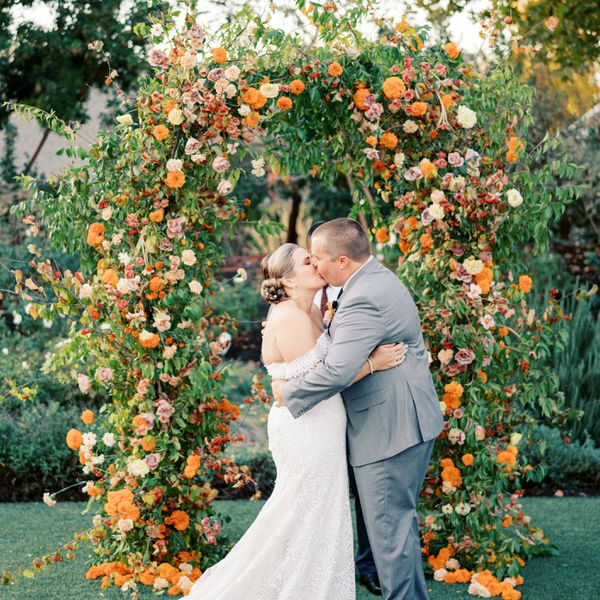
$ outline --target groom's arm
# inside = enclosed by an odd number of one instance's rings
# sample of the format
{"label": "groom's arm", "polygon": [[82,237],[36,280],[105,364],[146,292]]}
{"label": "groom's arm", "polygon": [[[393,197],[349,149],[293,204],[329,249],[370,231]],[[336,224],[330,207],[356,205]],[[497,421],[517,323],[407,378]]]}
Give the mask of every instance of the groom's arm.
{"label": "groom's arm", "polygon": [[344,306],[344,310],[335,315],[335,334],[324,361],[305,375],[286,382],[281,387],[281,394],[286,406],[294,417],[298,417],[312,408],[321,401],[350,386],[359,371],[375,347],[379,345],[385,336],[381,311],[372,301],[364,297],[351,300]]}

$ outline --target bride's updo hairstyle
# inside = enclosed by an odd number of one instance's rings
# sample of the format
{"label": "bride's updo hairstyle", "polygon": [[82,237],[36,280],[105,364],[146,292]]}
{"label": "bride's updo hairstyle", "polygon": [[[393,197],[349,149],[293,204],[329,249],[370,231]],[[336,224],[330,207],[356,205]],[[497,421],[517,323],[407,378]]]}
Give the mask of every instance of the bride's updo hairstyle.
{"label": "bride's updo hairstyle", "polygon": [[292,243],[285,243],[274,251],[263,258],[261,264],[261,268],[263,275],[263,280],[261,288],[261,294],[264,300],[271,304],[276,304],[289,298],[283,283],[283,278],[294,276],[294,265],[293,254],[299,245]]}

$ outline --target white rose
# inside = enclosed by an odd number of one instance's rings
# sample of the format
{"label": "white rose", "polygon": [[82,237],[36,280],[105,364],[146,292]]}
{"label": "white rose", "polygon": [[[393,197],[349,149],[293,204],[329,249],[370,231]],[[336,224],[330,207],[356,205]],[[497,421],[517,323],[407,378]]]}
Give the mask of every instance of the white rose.
{"label": "white rose", "polygon": [[97,439],[96,435],[92,432],[87,432],[82,435],[83,441],[82,445],[86,447],[86,448],[90,448],[94,446],[96,443]]}
{"label": "white rose", "polygon": [[139,476],[144,477],[150,470],[146,462],[140,459],[134,459],[129,461],[127,468],[128,473],[133,476]]}
{"label": "white rose", "polygon": [[168,171],[173,172],[178,171],[182,171],[183,167],[183,161],[179,159],[169,159],[166,164],[166,167]]}
{"label": "white rose", "polygon": [[460,568],[460,564],[458,560],[454,558],[451,558],[446,561],[445,566],[447,569],[452,570],[456,570]]}
{"label": "white rose", "polygon": [[517,446],[522,437],[522,434],[521,434],[517,432],[511,434],[510,439],[510,445]]}
{"label": "white rose", "polygon": [[454,510],[451,504],[446,504],[442,506],[442,509],[441,509],[444,514],[452,514]]}
{"label": "white rose", "polygon": [[183,113],[180,109],[176,108],[173,108],[168,114],[168,121],[174,125],[179,125],[184,122],[184,117]]}
{"label": "white rose", "polygon": [[443,582],[445,575],[449,572],[445,569],[441,568],[434,571],[434,580],[435,580],[439,582]]}
{"label": "white rose", "polygon": [[133,124],[133,120],[130,114],[124,114],[126,115],[121,115],[117,117],[116,118],[117,122],[120,124],[124,126],[130,126]]}
{"label": "white rose", "polygon": [[443,219],[445,214],[444,211],[443,207],[438,204],[434,203],[428,207],[428,210],[432,218],[436,220],[441,220]]}
{"label": "white rose", "polygon": [[445,195],[444,192],[438,189],[434,189],[431,193],[431,201],[436,204],[441,202],[445,199]]}
{"label": "white rose", "polygon": [[233,65],[224,70],[226,71],[224,73],[226,79],[230,81],[236,81],[238,78],[240,74],[240,70],[237,66]]}
{"label": "white rose", "polygon": [[157,37],[161,35],[162,33],[162,26],[160,23],[156,23],[152,26],[151,30],[151,34],[153,37]]}
{"label": "white rose", "polygon": [[86,283],[81,286],[81,287],[79,291],[79,298],[82,299],[87,298],[91,298],[91,297],[93,293],[93,289],[91,285],[87,283]]}
{"label": "white rose", "polygon": [[477,275],[483,270],[484,266],[483,261],[477,259],[470,257],[463,262],[463,266],[469,275]]}
{"label": "white rose", "polygon": [[462,516],[464,516],[468,514],[471,510],[471,508],[469,504],[468,503],[464,503],[460,502],[462,503],[457,504],[456,509],[455,508],[456,513]]}
{"label": "white rose", "polygon": [[395,165],[398,169],[402,167],[405,160],[405,156],[404,153],[400,152],[394,155],[394,163]]}
{"label": "white rose", "polygon": [[416,132],[419,128],[418,124],[415,122],[411,120],[407,120],[403,125],[403,129],[405,133],[412,133]]}
{"label": "white rose", "polygon": [[114,446],[115,442],[115,437],[113,433],[108,432],[103,435],[102,442],[108,447],[110,447]]}
{"label": "white rose", "polygon": [[248,115],[251,111],[251,107],[249,105],[243,104],[239,107],[238,112],[239,114],[244,117]]}
{"label": "white rose", "polygon": [[198,295],[202,292],[203,288],[202,284],[195,280],[191,280],[188,284],[190,291],[195,294]]}
{"label": "white rose", "polygon": [[468,129],[474,127],[477,121],[477,116],[475,112],[464,105],[459,105],[457,112],[457,121],[462,128]]}
{"label": "white rose", "polygon": [[117,523],[117,526],[122,533],[126,533],[132,530],[134,526],[133,520],[129,519],[125,519],[121,518]]}
{"label": "white rose", "polygon": [[453,356],[453,351],[450,349],[443,349],[438,352],[438,359],[440,360],[441,364],[447,364],[449,363]]}
{"label": "white rose", "polygon": [[230,193],[233,189],[233,185],[227,180],[223,180],[218,184],[217,191],[220,195],[226,195]]}
{"label": "white rose", "polygon": [[191,70],[196,64],[196,57],[194,53],[188,51],[180,58],[180,63],[183,68],[187,70]]}
{"label": "white rose", "polygon": [[276,98],[279,93],[279,84],[265,83],[260,88],[260,92],[267,98]]}
{"label": "white rose", "polygon": [[521,205],[523,201],[523,198],[519,191],[513,188],[506,192],[508,204],[512,207],[515,208]]}
{"label": "white rose", "polygon": [[197,259],[196,259],[194,251],[188,249],[183,251],[181,255],[181,259],[184,265],[191,266],[197,263]]}

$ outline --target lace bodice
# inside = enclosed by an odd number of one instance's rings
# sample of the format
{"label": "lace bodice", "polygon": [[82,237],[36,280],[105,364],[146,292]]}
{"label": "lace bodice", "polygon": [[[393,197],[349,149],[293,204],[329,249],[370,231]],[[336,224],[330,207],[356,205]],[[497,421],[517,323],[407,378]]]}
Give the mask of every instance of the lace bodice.
{"label": "lace bodice", "polygon": [[322,362],[327,353],[328,348],[331,343],[330,339],[326,332],[323,332],[316,341],[315,346],[306,353],[290,362],[276,362],[264,365],[270,377],[274,379],[291,379],[305,374],[320,362]]}

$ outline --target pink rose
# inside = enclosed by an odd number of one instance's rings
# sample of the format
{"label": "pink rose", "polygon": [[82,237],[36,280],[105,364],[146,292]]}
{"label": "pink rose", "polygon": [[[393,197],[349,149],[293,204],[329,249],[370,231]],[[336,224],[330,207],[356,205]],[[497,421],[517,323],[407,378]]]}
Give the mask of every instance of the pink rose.
{"label": "pink rose", "polygon": [[92,387],[89,379],[87,375],[82,374],[78,374],[77,377],[78,385],[82,393],[87,394],[91,391]]}
{"label": "pink rose", "polygon": [[459,167],[463,165],[464,164],[464,160],[460,155],[458,152],[453,152],[448,155],[448,160],[449,164],[455,167]]}
{"label": "pink rose", "polygon": [[186,155],[191,155],[195,153],[202,145],[202,143],[198,140],[192,137],[190,137],[187,142],[184,151]]}
{"label": "pink rose", "polygon": [[213,160],[212,167],[216,172],[220,173],[226,171],[230,167],[230,163],[226,158],[222,156],[218,156]]}
{"label": "pink rose", "polygon": [[475,357],[473,352],[469,349],[462,348],[458,350],[455,356],[456,362],[460,365],[468,365],[474,361]]}
{"label": "pink rose", "polygon": [[152,453],[152,454],[147,455],[144,460],[149,468],[155,468],[158,464],[160,460],[160,456],[156,453]]}
{"label": "pink rose", "polygon": [[156,67],[166,68],[169,64],[169,60],[167,55],[158,48],[153,48],[149,54],[149,62],[151,66]]}
{"label": "pink rose", "polygon": [[107,382],[113,380],[114,376],[114,371],[110,368],[106,367],[102,367],[98,369],[97,374],[99,380],[105,382]]}

